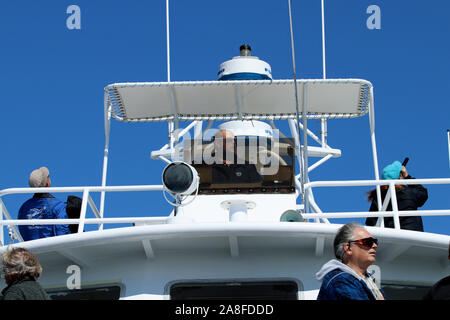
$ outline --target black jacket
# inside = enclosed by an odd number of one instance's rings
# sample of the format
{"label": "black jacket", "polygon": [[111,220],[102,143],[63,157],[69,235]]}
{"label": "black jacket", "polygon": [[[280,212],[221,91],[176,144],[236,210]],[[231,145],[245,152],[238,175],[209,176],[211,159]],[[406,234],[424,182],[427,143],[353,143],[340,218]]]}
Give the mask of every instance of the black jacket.
{"label": "black jacket", "polygon": [[[408,185],[402,189],[396,190],[397,203],[399,211],[416,210],[424,204],[428,198],[427,189],[420,185]],[[403,229],[419,231],[424,231],[422,219],[420,216],[411,216],[407,217],[400,217],[400,228]],[[385,227],[394,228],[393,218],[389,217],[383,219]],[[376,193],[372,201],[369,211],[378,211]],[[366,218],[366,226],[374,226],[377,221],[376,217]],[[387,191],[382,189],[381,194],[382,201],[384,201]],[[392,211],[391,201],[387,207],[386,211]],[[415,179],[408,175],[407,179]]]}
{"label": "black jacket", "polygon": [[255,164],[244,163],[246,164],[232,164],[228,165],[224,164],[216,164],[212,165],[212,179],[213,183],[226,183],[230,184],[237,183],[253,183],[260,182],[264,179],[257,171]]}
{"label": "black jacket", "polygon": [[3,300],[51,300],[50,298],[37,281],[33,279],[24,279],[16,281],[7,287],[2,291],[3,296]]}
{"label": "black jacket", "polygon": [[450,300],[450,276],[449,276],[442,279],[435,284],[423,298],[425,300]]}

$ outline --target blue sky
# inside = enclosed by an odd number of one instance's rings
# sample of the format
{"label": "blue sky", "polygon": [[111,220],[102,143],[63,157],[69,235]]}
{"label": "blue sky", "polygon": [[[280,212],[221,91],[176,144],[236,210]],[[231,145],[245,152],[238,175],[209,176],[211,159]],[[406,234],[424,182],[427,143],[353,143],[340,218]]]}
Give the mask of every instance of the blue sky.
{"label": "blue sky", "polygon": [[[115,82],[166,81],[165,1],[107,1],[103,0],[41,1],[0,1],[0,75],[1,107],[0,128],[3,143],[0,152],[0,188],[27,187],[28,175],[35,168],[46,166],[50,169],[53,186],[100,186],[104,143],[103,108],[103,87]],[[420,1],[400,1],[359,0],[325,1],[327,78],[363,78],[374,84],[376,133],[380,167],[409,156],[408,171],[416,178],[442,178],[450,176],[446,129],[450,127],[450,108],[446,93],[450,92],[450,54],[448,13],[450,4],[444,0]],[[287,1],[188,1],[172,0],[170,4],[171,23],[171,81],[215,80],[219,64],[237,55],[239,46],[244,43],[250,44],[255,55],[271,64],[274,79],[292,79],[292,68]],[[167,123],[128,124],[112,121],[108,185],[159,184],[164,162],[150,159],[150,152],[166,144]],[[345,180],[370,179],[374,177],[367,116],[358,119],[330,120],[328,126],[330,147],[342,149],[342,157],[329,161],[311,173],[311,180]],[[293,12],[297,78],[322,78],[320,0],[293,1]],[[171,209],[160,193],[136,194],[121,193],[107,196],[106,216],[167,216]],[[352,188],[339,191],[325,190],[316,193],[316,200],[324,211],[366,211],[370,205],[365,200],[366,188]],[[428,186],[429,199],[423,209],[448,209],[450,185],[442,186]],[[425,217],[425,231],[450,234],[450,217]],[[68,30],[66,8],[77,4],[81,10],[81,30]],[[369,30],[365,24],[370,15],[365,11],[372,4],[381,8],[381,30]],[[16,217],[18,207],[28,196],[5,197],[8,210]],[[309,121],[308,125],[318,134],[318,121]]]}

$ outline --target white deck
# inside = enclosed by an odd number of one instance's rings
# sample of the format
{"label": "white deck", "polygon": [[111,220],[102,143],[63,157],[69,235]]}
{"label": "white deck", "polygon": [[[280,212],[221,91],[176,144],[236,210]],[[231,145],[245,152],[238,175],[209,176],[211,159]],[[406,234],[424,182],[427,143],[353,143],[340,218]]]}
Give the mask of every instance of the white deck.
{"label": "white deck", "polygon": [[[217,223],[167,224],[111,229],[30,241],[20,244],[36,253],[45,270],[41,282],[47,289],[65,287],[68,276],[66,269],[70,264],[81,266],[82,287],[97,285],[119,284],[122,288],[122,298],[167,299],[170,284],[190,280],[201,281],[224,280],[276,280],[289,279],[299,284],[299,299],[314,299],[320,284],[314,276],[324,262],[332,258],[332,241],[337,230],[342,225],[310,223],[261,223],[249,222],[245,223]],[[450,267],[446,259],[449,237],[444,235],[372,227],[367,229],[380,240],[376,265],[381,268],[383,281],[400,284],[430,285],[450,272]]]}

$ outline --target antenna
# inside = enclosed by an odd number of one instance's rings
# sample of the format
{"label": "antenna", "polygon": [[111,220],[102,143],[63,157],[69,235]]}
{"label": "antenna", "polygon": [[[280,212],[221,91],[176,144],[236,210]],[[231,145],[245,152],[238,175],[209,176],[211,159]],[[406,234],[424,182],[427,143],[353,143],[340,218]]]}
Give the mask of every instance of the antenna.
{"label": "antenna", "polygon": [[322,47],[323,73],[323,79],[326,79],[326,65],[325,46],[325,29],[324,10],[324,0],[321,0],[321,4],[322,22]]}
{"label": "antenna", "polygon": [[[304,212],[307,212],[308,202],[308,198],[305,194],[304,184],[307,180],[308,172],[308,166],[307,159],[308,161],[307,148],[307,129],[306,104],[305,98],[306,84],[303,84],[303,100],[302,111],[303,133],[303,148],[301,148],[302,163],[302,167],[300,171],[301,176],[301,180],[302,202],[304,206]],[[294,91],[295,93],[296,119],[297,121],[299,141],[301,136],[300,131],[299,109],[298,104],[298,95],[296,73],[295,58],[294,41],[293,34],[292,17],[291,0],[288,0],[289,14],[290,29],[291,39],[291,48],[293,64]],[[300,148],[301,146],[301,140],[300,142]]]}
{"label": "antenna", "polygon": [[450,166],[450,129],[447,129],[448,146],[449,154],[449,168]]}
{"label": "antenna", "polygon": [[[325,28],[324,7],[324,0],[321,0],[321,8],[322,28],[322,50],[323,70],[323,79],[326,79],[326,62],[325,35]],[[321,124],[322,148],[323,146],[324,148],[327,142],[327,120],[323,118],[320,120]]]}
{"label": "antenna", "polygon": [[170,40],[169,33],[170,35],[169,26],[169,0],[166,0],[166,34],[167,58],[167,81],[169,82],[171,81],[170,74]]}
{"label": "antenna", "polygon": [[[170,83],[171,81],[170,58],[170,42],[169,13],[169,0],[166,0],[166,32],[167,64],[167,82]],[[176,120],[170,120],[172,121],[168,121],[168,135],[169,141],[168,146],[172,151],[176,137],[174,135],[175,130],[178,126]]]}

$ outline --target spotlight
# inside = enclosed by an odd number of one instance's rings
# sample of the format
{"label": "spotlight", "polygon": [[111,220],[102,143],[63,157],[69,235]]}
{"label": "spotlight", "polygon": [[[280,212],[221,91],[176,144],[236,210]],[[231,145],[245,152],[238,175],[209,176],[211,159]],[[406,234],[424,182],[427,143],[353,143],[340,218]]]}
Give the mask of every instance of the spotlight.
{"label": "spotlight", "polygon": [[282,222],[303,222],[304,220],[300,213],[295,210],[287,210],[281,215],[280,220]]}
{"label": "spotlight", "polygon": [[199,184],[199,177],[197,171],[191,166],[186,163],[182,162],[173,162],[167,166],[163,171],[162,176],[162,181],[165,189],[171,193],[175,196],[186,196],[191,194],[198,188]]}

